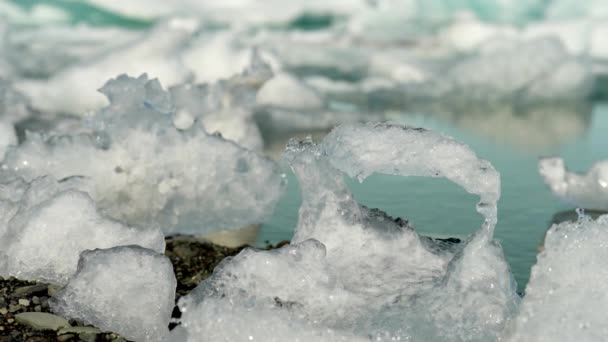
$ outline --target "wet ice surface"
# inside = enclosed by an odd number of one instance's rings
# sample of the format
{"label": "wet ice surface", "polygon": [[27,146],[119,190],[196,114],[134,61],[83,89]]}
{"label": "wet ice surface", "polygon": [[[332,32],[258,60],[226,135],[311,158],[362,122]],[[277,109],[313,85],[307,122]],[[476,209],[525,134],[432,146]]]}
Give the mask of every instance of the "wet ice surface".
{"label": "wet ice surface", "polygon": [[[516,311],[518,301],[513,280],[499,245],[492,238],[500,187],[498,174],[488,162],[480,159],[467,147],[449,138],[424,130],[384,124],[341,126],[327,136],[319,146],[307,141],[290,143],[286,155],[303,189],[303,203],[292,244],[271,252],[248,250],[225,262],[191,294],[179,303],[184,312],[183,321],[191,341],[197,341],[202,333],[217,323],[229,332],[228,340],[241,340],[251,336],[257,340],[282,340],[286,336],[269,334],[275,322],[283,327],[286,317],[292,322],[290,338],[299,337],[305,339],[326,338],[328,332],[347,339],[351,333],[364,340],[370,336],[377,340],[410,339],[440,340],[451,339],[471,341],[496,339],[504,325]],[[434,241],[420,237],[407,222],[396,222],[382,212],[359,206],[344,183],[340,170],[362,179],[373,172],[448,178],[481,197],[478,210],[485,218],[484,224],[470,239],[454,250],[440,248]],[[258,310],[263,313],[261,317],[246,314]],[[228,318],[243,313],[237,322]]]}
{"label": "wet ice surface", "polygon": [[105,330],[117,332],[128,339],[138,341],[166,341],[168,337],[168,326],[174,304],[176,281],[172,266],[168,258],[151,250],[136,246],[123,246],[107,249],[98,249],[87,251],[81,254],[76,273],[71,277],[67,285],[51,301],[52,310],[66,317],[77,319]]}
{"label": "wet ice surface", "polygon": [[562,158],[544,158],[539,161],[539,172],[544,179],[545,183],[550,187],[555,196],[580,208],[592,209],[602,211],[608,211],[608,161],[599,161],[592,166],[586,173],[582,174],[568,171]]}

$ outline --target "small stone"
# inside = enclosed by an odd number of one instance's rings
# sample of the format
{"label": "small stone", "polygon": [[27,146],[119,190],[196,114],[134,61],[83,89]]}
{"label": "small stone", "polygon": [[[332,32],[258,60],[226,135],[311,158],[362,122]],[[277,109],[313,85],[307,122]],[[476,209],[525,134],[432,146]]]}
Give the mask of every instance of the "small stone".
{"label": "small stone", "polygon": [[19,299],[18,301],[19,305],[21,305],[25,307],[29,306],[30,305],[30,301],[26,299]]}
{"label": "small stone", "polygon": [[43,292],[43,291],[47,290],[48,284],[39,283],[34,285],[21,287],[17,288],[11,295],[10,297],[13,298],[25,297],[35,293]]}
{"label": "small stone", "polygon": [[58,330],[62,328],[65,328],[70,326],[67,320],[59,316],[47,313],[37,312],[26,312],[15,315],[15,317],[18,323],[20,323],[29,326],[34,329],[41,330]]}
{"label": "small stone", "polygon": [[6,320],[8,321],[7,322],[10,324],[12,324],[15,320],[11,318],[10,318]]}
{"label": "small stone", "polygon": [[42,311],[42,307],[39,305],[38,305],[34,307],[34,311],[36,312],[40,312]]}
{"label": "small stone", "polygon": [[40,298],[37,296],[33,296],[32,299],[32,303],[36,305],[39,305],[40,303]]}
{"label": "small stone", "polygon": [[11,313],[13,313],[22,309],[22,306],[20,305],[12,305],[10,306],[8,311]]}
{"label": "small stone", "polygon": [[0,308],[4,308],[8,306],[7,302],[2,298],[0,298]]}
{"label": "small stone", "polygon": [[48,299],[48,297],[41,297],[41,304],[43,308],[49,308]]}
{"label": "small stone", "polygon": [[4,315],[3,316],[7,314],[8,312],[9,311],[5,308],[1,308],[0,311],[0,315]]}
{"label": "small stone", "polygon": [[68,341],[76,337],[75,336],[74,334],[65,334],[57,337],[57,341],[61,342]]}

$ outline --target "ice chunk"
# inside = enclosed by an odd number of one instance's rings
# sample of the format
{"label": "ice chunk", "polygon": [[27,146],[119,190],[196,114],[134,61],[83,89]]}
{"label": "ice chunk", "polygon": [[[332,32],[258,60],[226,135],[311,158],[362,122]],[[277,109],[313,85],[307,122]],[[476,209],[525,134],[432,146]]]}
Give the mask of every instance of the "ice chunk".
{"label": "ice chunk", "polygon": [[284,187],[284,180],[276,163],[221,137],[207,134],[198,124],[184,130],[175,127],[175,106],[170,93],[162,89],[158,80],[148,80],[145,75],[135,79],[123,75],[107,83],[102,89],[111,104],[86,121],[91,133],[49,137],[31,133],[22,145],[9,153],[5,161],[6,167],[29,180],[48,173],[59,179],[72,176],[84,176],[92,181],[95,190],[92,195],[99,207],[111,216],[129,224],[159,223],[166,233],[202,233],[225,229],[238,229],[250,224],[263,222],[271,213]]}
{"label": "ice chunk", "polygon": [[257,101],[258,105],[273,106],[287,109],[300,110],[320,109],[324,105],[323,100],[320,95],[314,90],[290,74],[285,73],[281,73],[276,75],[262,86],[257,95]]}
{"label": "ice chunk", "polygon": [[136,246],[121,246],[107,249],[88,250],[81,253],[76,273],[71,277],[68,284],[50,301],[53,311],[67,317],[74,318],[108,331],[117,332],[129,340],[142,341],[168,341],[168,325],[174,305],[176,286],[176,281],[172,266],[168,258],[151,250]]}
{"label": "ice chunk", "polygon": [[544,158],[539,160],[539,172],[548,186],[557,197],[578,207],[589,209],[602,210],[608,210],[608,161],[601,161],[597,162],[588,170],[586,174],[580,174],[568,171],[565,166],[563,159],[555,157],[553,158]]}
{"label": "ice chunk", "polygon": [[[579,99],[584,98],[590,94],[593,83],[593,77],[589,63],[576,57],[571,56],[559,40],[551,38],[540,38],[522,41],[505,39],[492,40],[482,45],[478,54],[455,64],[450,68],[446,75],[449,82],[445,85],[437,84],[438,89],[448,87],[447,93],[460,94],[469,98],[481,100],[486,99],[514,98],[523,100],[562,99]],[[440,82],[445,82],[442,77]]]}
{"label": "ice chunk", "polygon": [[272,71],[254,48],[252,52],[249,66],[239,73],[227,79],[222,79],[213,83],[193,84],[184,84],[170,88],[169,91],[177,109],[174,118],[174,125],[179,129],[189,129],[196,121],[200,122],[207,132],[213,133],[218,132],[226,139],[230,140],[254,150],[261,150],[263,146],[262,136],[253,117],[256,93],[262,84],[272,77]]}
{"label": "ice chunk", "polygon": [[608,336],[608,317],[604,309],[608,306],[608,293],[604,287],[608,282],[608,274],[605,265],[608,255],[606,244],[608,240],[608,216],[604,215],[595,220],[585,217],[576,222],[566,222],[552,226],[545,236],[544,250],[538,256],[536,265],[532,268],[530,280],[527,286],[525,296],[521,304],[520,312],[511,327],[506,331],[504,341],[599,341]]}
{"label": "ice chunk", "polygon": [[[165,247],[164,238],[159,228],[154,226],[146,228],[130,227],[106,217],[97,210],[95,203],[84,190],[89,190],[87,185],[77,178],[71,178],[58,182],[48,176],[34,180],[30,185],[17,180],[2,185],[6,193],[0,200],[0,206],[6,206],[9,210],[0,217],[0,235],[0,275],[64,284],[76,269],[79,253],[85,249],[103,248],[131,244],[137,244],[163,253]],[[11,219],[6,218],[12,214]]]}
{"label": "ice chunk", "polygon": [[[318,334],[317,338],[390,340],[461,341],[496,340],[505,324],[514,314],[518,302],[514,284],[500,247],[492,238],[496,217],[496,202],[500,194],[498,174],[489,162],[479,159],[468,147],[451,139],[429,131],[388,124],[340,125],[317,146],[310,140],[290,143],[285,157],[297,175],[302,191],[302,204],[297,228],[291,244],[271,252],[248,249],[217,267],[213,275],[179,303],[189,341],[196,341],[210,334],[231,341],[246,339],[273,340],[274,336],[266,331],[278,331],[281,339],[306,338],[321,331],[331,332],[334,336]],[[341,171],[362,179],[374,172],[449,178],[481,198],[478,210],[486,219],[483,227],[464,244],[448,248],[433,240],[419,236],[406,221],[393,219],[381,211],[359,205],[346,186]],[[294,329],[290,334],[282,336],[285,324]]]}

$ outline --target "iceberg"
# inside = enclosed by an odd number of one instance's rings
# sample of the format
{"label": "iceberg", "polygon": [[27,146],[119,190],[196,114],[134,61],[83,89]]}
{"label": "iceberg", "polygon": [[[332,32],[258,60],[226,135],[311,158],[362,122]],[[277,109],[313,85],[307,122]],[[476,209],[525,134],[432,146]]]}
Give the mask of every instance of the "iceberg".
{"label": "iceberg", "polygon": [[608,211],[608,161],[597,161],[585,174],[581,174],[568,171],[562,158],[552,157],[554,158],[543,158],[539,160],[538,169],[540,174],[555,196],[566,202],[581,208],[603,211]]}
{"label": "iceberg", "polygon": [[[495,340],[516,310],[518,302],[514,284],[500,247],[492,238],[496,217],[496,203],[500,195],[499,176],[490,163],[477,157],[468,147],[449,138],[429,131],[390,124],[355,124],[337,127],[317,146],[310,140],[291,142],[285,154],[301,185],[303,201],[295,234],[290,244],[274,251],[245,250],[235,257],[224,261],[207,280],[179,302],[188,341],[198,341],[209,334],[231,341],[247,339],[275,341],[294,338],[306,340],[385,340],[406,339],[436,341],[450,339],[468,341]],[[476,210],[485,218],[483,226],[462,245],[448,246],[444,243],[419,236],[407,221],[391,218],[380,210],[367,208],[357,203],[344,183],[342,172],[362,180],[374,172],[448,178],[481,198]]]}
{"label": "iceberg", "polygon": [[8,152],[3,167],[29,181],[44,175],[51,175],[57,179],[78,176],[91,180],[93,187],[91,195],[100,209],[112,217],[128,224],[140,225],[159,224],[166,234],[183,233],[203,234],[211,231],[241,228],[250,224],[263,222],[272,212],[284,188],[285,181],[277,164],[231,141],[223,139],[219,134],[210,135],[198,124],[181,130],[174,124],[180,120],[170,93],[164,90],[157,80],[149,80],[145,74],[136,79],[123,75],[108,82],[101,90],[111,104],[81,122],[86,132],[48,137],[42,133],[30,133],[22,144]]}

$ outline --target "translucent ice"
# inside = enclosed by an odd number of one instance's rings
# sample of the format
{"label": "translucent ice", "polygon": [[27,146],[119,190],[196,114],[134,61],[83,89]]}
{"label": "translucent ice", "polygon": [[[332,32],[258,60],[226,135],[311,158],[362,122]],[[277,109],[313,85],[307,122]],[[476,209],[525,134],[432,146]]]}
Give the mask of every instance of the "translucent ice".
{"label": "translucent ice", "polygon": [[506,332],[504,341],[565,341],[602,341],[608,334],[608,317],[605,310],[608,305],[608,294],[604,285],[608,283],[608,272],[605,265],[608,255],[606,244],[608,240],[608,216],[604,215],[595,220],[585,217],[576,222],[567,222],[555,225],[546,234],[543,251],[538,256],[536,265],[532,268],[530,280],[526,289],[526,294],[521,304],[520,311],[512,326]]}
{"label": "translucent ice", "polygon": [[[476,341],[496,340],[506,322],[512,317],[518,302],[513,281],[499,245],[491,240],[496,218],[496,202],[500,194],[498,174],[488,161],[479,159],[468,147],[449,138],[429,131],[388,124],[339,126],[317,146],[311,140],[290,143],[286,156],[300,182],[303,200],[298,225],[291,245],[269,252],[248,249],[217,267],[214,274],[180,302],[189,341],[197,341],[210,334],[231,341],[252,338],[256,340],[314,339],[319,338],[331,339],[418,340],[432,341],[441,340]],[[419,236],[406,221],[393,219],[381,211],[359,206],[346,186],[340,171],[363,179],[374,172],[449,178],[481,198],[477,209],[486,219],[481,229],[462,245],[451,245]],[[280,335],[276,338],[269,332],[274,330]],[[284,332],[288,325],[292,333]]]}
{"label": "translucent ice", "polygon": [[108,249],[87,250],[81,253],[77,271],[70,279],[68,284],[50,301],[53,311],[67,317],[74,318],[108,331],[117,332],[129,340],[142,341],[167,341],[169,322],[174,305],[176,286],[176,281],[172,266],[168,258],[151,250],[136,246],[121,246]]}
{"label": "translucent ice", "polygon": [[29,279],[64,284],[76,270],[79,253],[85,249],[103,248],[131,244],[137,244],[163,253],[165,245],[162,233],[158,227],[151,226],[147,228],[131,227],[106,217],[96,209],[95,203],[84,190],[89,190],[87,184],[77,177],[69,178],[59,182],[49,177],[34,179],[30,184],[17,179],[4,183],[0,188],[0,232],[0,275],[5,276],[13,276],[23,279]]}
{"label": "translucent ice", "polygon": [[539,161],[539,172],[548,186],[557,197],[578,207],[587,209],[604,210],[608,210],[608,161],[600,161],[595,163],[585,174],[581,174],[568,171],[565,166],[564,160],[560,158],[544,158]]}
{"label": "translucent ice", "polygon": [[[163,90],[158,80],[148,80],[145,75],[135,79],[123,75],[107,83],[101,90],[111,103],[84,122],[90,133],[46,137],[40,134],[30,134],[24,143],[7,155],[4,166],[29,180],[48,174],[60,179],[72,176],[83,176],[92,181],[95,191],[91,193],[100,208],[113,217],[129,224],[159,223],[166,233],[186,232],[203,233],[216,230],[241,228],[249,224],[260,223],[270,215],[284,187],[284,182],[277,164],[220,136],[207,134],[200,124],[176,127],[182,120],[170,93]],[[220,99],[226,98],[229,93],[223,93]]]}

